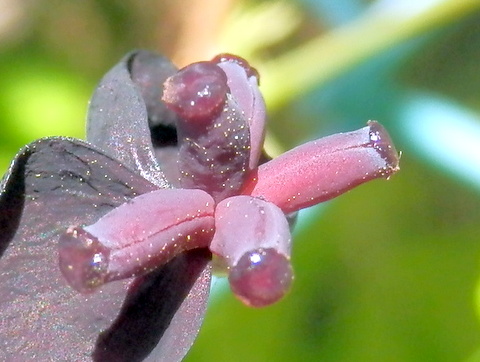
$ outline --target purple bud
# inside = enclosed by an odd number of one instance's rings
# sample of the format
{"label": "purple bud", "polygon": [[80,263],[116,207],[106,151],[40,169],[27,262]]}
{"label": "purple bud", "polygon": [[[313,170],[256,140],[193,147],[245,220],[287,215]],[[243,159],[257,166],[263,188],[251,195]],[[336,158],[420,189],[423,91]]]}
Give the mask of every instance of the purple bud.
{"label": "purple bud", "polygon": [[90,292],[106,282],[144,274],[165,263],[181,252],[195,248],[208,247],[214,228],[214,219],[213,215],[214,205],[213,199],[206,193],[200,190],[172,189],[163,189],[141,195],[114,209],[98,220],[95,224],[82,228],[77,227],[71,228],[60,237],[59,248],[60,269],[71,286],[82,292]]}
{"label": "purple bud", "polygon": [[262,198],[276,204],[286,213],[288,213],[323,202],[339,195],[359,185],[376,178],[387,178],[400,169],[398,164],[399,156],[386,130],[378,123],[370,120],[367,127],[352,132],[335,134],[324,138],[301,145],[258,167],[257,172],[252,173],[246,183],[242,193]]}
{"label": "purple bud", "polygon": [[290,261],[291,236],[288,223],[284,214],[276,205],[260,199],[248,196],[235,196],[224,200],[217,205],[215,212],[216,231],[210,246],[212,252],[222,258],[229,269],[229,279],[232,290],[238,298],[248,305],[258,307],[269,305],[279,300],[289,289],[293,276]]}

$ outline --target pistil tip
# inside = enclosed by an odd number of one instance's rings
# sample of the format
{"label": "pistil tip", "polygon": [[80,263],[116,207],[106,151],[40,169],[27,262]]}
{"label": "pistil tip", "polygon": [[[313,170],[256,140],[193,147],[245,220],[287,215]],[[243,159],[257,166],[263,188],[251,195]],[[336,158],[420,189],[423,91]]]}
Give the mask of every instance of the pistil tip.
{"label": "pistil tip", "polygon": [[91,293],[98,287],[105,283],[108,273],[107,271],[109,260],[110,251],[98,241],[99,240],[81,227],[70,228],[60,237],[59,244],[59,263],[60,269],[65,278],[73,288],[82,293]]}
{"label": "pistil tip", "polygon": [[370,129],[369,133],[370,141],[372,146],[386,162],[385,170],[385,174],[387,177],[399,170],[399,161],[400,157],[392,141],[390,136],[386,130],[381,124],[376,121],[369,121],[368,125]]}
{"label": "pistil tip", "polygon": [[274,303],[281,299],[289,290],[293,279],[293,273],[289,259],[284,255],[272,248],[263,249],[259,248],[245,253],[231,270],[229,276],[229,280],[232,291],[242,302],[251,307],[263,307]]}

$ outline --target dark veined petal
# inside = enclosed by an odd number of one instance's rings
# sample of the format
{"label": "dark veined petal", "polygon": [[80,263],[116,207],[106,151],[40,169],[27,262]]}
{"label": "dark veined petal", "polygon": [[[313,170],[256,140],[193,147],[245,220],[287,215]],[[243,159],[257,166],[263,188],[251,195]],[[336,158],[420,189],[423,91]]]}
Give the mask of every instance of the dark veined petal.
{"label": "dark veined petal", "polygon": [[[138,361],[147,357],[152,351],[151,358],[159,361],[159,355],[166,356],[169,361],[180,360],[189,348],[197,332],[202,319],[208,293],[210,273],[206,265],[209,260],[209,252],[197,251],[175,258],[165,267],[138,280],[132,279],[114,282],[104,286],[98,293],[86,296],[75,291],[67,284],[58,267],[58,237],[68,226],[90,224],[111,210],[139,194],[152,191],[157,188],[126,167],[81,141],[62,138],[50,138],[37,141],[25,147],[16,157],[1,184],[0,203],[0,241],[2,256],[0,260],[0,306],[2,322],[0,329],[0,360],[103,360],[95,356],[112,354],[125,356],[125,361]],[[167,284],[176,287],[158,299],[158,292]],[[157,344],[175,346],[175,350],[160,350]],[[171,333],[187,326],[189,331],[182,335]],[[192,309],[193,301],[201,301]],[[184,296],[195,294],[184,300]],[[186,325],[185,316],[190,317]],[[108,338],[114,334],[114,340]],[[177,359],[168,359],[172,355]]]}
{"label": "dark veined petal", "polygon": [[148,118],[147,107],[137,85],[133,82],[129,70],[129,64],[135,57],[137,53],[133,52],[126,56],[104,76],[91,98],[87,120],[87,141],[95,145],[111,156],[119,160],[130,168],[139,172],[143,177],[161,188],[169,187],[169,184],[155,156],[150,133]]}

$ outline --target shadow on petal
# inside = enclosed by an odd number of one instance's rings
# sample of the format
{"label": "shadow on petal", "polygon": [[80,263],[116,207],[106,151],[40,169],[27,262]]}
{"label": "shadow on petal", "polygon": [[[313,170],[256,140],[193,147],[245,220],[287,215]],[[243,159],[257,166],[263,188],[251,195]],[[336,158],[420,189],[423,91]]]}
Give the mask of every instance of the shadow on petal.
{"label": "shadow on petal", "polygon": [[[207,249],[197,249],[180,255],[161,268],[135,281],[132,285],[118,317],[111,327],[100,335],[93,356],[94,361],[141,361],[148,356],[152,361],[179,361],[184,357],[195,338],[203,318],[203,313],[192,313],[192,307],[205,309],[209,291],[210,271],[208,265],[210,254]],[[176,317],[177,312],[180,317]]]}

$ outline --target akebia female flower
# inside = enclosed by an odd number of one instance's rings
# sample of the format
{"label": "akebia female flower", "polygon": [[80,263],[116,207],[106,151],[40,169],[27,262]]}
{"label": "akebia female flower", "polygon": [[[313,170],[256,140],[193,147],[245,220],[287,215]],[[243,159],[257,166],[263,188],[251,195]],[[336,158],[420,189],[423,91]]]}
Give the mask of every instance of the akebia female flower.
{"label": "akebia female flower", "polygon": [[1,185],[0,204],[0,289],[3,323],[0,332],[5,357],[81,360],[87,357],[94,360],[181,360],[192,344],[202,320],[206,305],[211,273],[209,264],[212,254],[225,265],[232,291],[245,305],[260,307],[276,302],[289,290],[294,275],[290,257],[292,241],[287,215],[301,209],[332,198],[364,182],[381,177],[387,178],[398,170],[398,156],[385,129],[375,121],[356,131],[334,135],[304,144],[272,160],[260,164],[265,130],[265,106],[258,87],[258,73],[244,59],[226,54],[178,70],[162,56],[138,50],[128,55],[104,77],[92,98],[87,121],[87,141],[57,137],[43,139],[26,146],[16,157]]}

